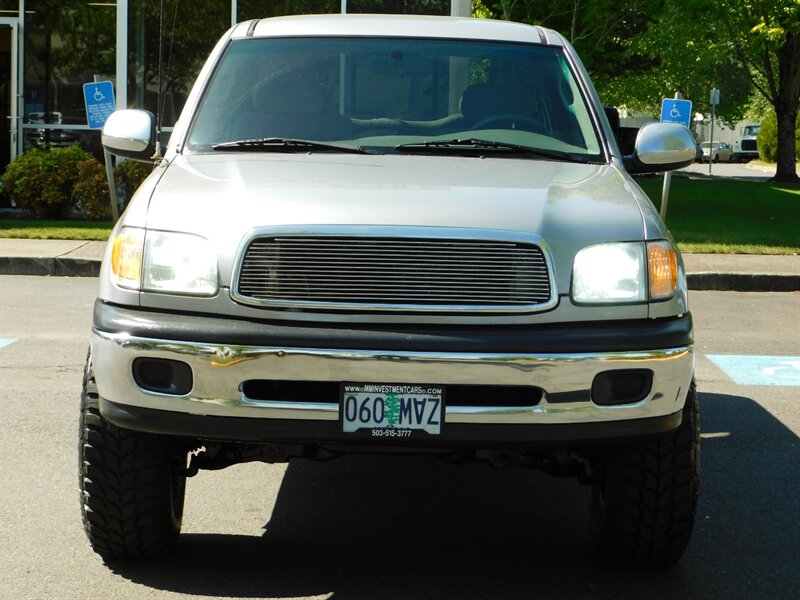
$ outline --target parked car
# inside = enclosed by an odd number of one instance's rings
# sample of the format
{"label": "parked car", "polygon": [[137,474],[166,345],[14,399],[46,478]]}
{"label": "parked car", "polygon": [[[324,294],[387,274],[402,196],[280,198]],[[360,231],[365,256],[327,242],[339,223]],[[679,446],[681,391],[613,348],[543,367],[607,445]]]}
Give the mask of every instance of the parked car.
{"label": "parked car", "polygon": [[[591,530],[599,556],[635,564],[662,565],[677,562],[690,540],[698,492],[698,406],[693,375],[693,331],[683,264],[676,243],[632,175],[688,166],[694,159],[694,139],[682,125],[655,122],[640,128],[630,155],[620,153],[613,128],[570,42],[553,30],[506,22],[438,17],[338,15],[264,19],[238,24],[222,37],[201,72],[161,159],[116,224],[103,262],[82,394],[79,465],[84,524],[91,546],[104,557],[129,558],[163,553],[180,532],[186,480],[200,469],[217,469],[248,461],[324,460],[350,453],[425,454],[453,461],[533,468],[577,479],[591,488]],[[102,131],[105,148],[122,157],[149,160],[156,150],[155,118],[148,112],[123,110],[112,114]],[[531,559],[542,556],[533,543]]]}
{"label": "parked car", "polygon": [[709,156],[714,163],[721,162],[731,162],[733,151],[729,144],[722,142],[713,142],[713,151],[711,142],[703,142],[701,146],[703,154],[702,162],[709,162]]}

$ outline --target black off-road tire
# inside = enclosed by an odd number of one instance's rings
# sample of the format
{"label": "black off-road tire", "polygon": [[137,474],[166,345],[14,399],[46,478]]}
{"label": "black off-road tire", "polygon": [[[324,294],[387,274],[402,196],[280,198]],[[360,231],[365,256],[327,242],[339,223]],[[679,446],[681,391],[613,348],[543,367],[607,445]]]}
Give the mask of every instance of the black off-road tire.
{"label": "black off-road tire", "polygon": [[180,533],[185,493],[185,476],[181,473],[186,466],[186,452],[180,453],[176,442],[171,439],[119,428],[103,419],[99,410],[99,398],[92,367],[91,356],[88,356],[84,375],[81,404],[79,455],[79,478],[83,524],[92,548],[104,558],[135,558],[156,556],[165,552]]}
{"label": "black off-road tire", "polygon": [[593,486],[591,492],[592,535],[598,558],[635,566],[663,566],[677,563],[689,543],[694,524],[699,484],[699,412],[694,380],[692,381],[683,411],[682,425],[667,435],[626,448],[611,450],[605,453],[599,475],[599,483]]}

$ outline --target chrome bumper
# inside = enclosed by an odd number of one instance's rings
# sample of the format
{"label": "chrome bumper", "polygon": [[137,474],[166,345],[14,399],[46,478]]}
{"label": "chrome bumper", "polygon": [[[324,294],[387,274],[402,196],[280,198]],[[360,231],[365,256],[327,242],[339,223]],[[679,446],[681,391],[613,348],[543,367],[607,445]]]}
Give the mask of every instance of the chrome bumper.
{"label": "chrome bumper", "polygon": [[[94,330],[92,341],[92,356],[99,394],[105,399],[118,404],[187,414],[272,419],[335,421],[340,417],[337,403],[264,401],[248,398],[242,392],[242,382],[253,379],[278,379],[298,381],[339,381],[390,383],[421,383],[449,385],[526,385],[540,387],[544,392],[541,402],[529,407],[473,406],[446,406],[445,422],[463,424],[570,424],[607,422],[666,416],[681,410],[693,373],[693,349],[691,345],[676,348],[642,351],[576,354],[494,354],[345,350],[226,345],[152,339]],[[604,370],[651,369],[654,375],[651,393],[643,401],[617,406],[599,406],[588,400],[593,377]],[[133,360],[139,357],[171,359],[187,363],[192,368],[194,379],[193,388],[187,396],[172,396],[144,390],[137,386],[132,375]]]}

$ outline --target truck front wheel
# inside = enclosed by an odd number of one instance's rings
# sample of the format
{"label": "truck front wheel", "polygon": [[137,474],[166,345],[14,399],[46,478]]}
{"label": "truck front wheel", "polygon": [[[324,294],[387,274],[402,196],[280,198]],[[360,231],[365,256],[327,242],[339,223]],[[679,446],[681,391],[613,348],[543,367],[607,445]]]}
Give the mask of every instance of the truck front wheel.
{"label": "truck front wheel", "polygon": [[180,452],[175,441],[167,438],[119,428],[104,419],[99,412],[99,398],[89,355],[84,374],[81,404],[79,462],[79,479],[83,525],[93,549],[104,558],[129,558],[154,556],[163,553],[177,537],[181,528],[185,489],[186,452]]}
{"label": "truck front wheel", "polygon": [[623,563],[640,566],[657,566],[673,564],[679,560],[689,542],[694,522],[698,495],[699,473],[699,413],[695,385],[693,380],[684,405],[682,425],[665,436],[628,447],[606,451],[600,466],[598,481],[591,489],[591,516],[593,540],[599,556]]}

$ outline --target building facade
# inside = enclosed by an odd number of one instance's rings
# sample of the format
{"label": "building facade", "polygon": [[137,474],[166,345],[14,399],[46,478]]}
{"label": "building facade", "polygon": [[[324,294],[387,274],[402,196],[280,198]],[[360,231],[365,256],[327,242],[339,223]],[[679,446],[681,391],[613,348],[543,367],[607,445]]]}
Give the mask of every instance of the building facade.
{"label": "building facade", "polygon": [[[469,16],[471,0],[0,0],[0,174],[14,157],[32,147],[62,146],[77,143],[96,154],[100,154],[99,130],[89,128],[83,96],[83,84],[95,81],[111,81],[114,86],[116,107],[144,108],[160,115],[167,135],[180,112],[194,78],[213,45],[232,24],[253,18],[305,13],[412,13]],[[159,106],[159,80],[162,92]]]}

